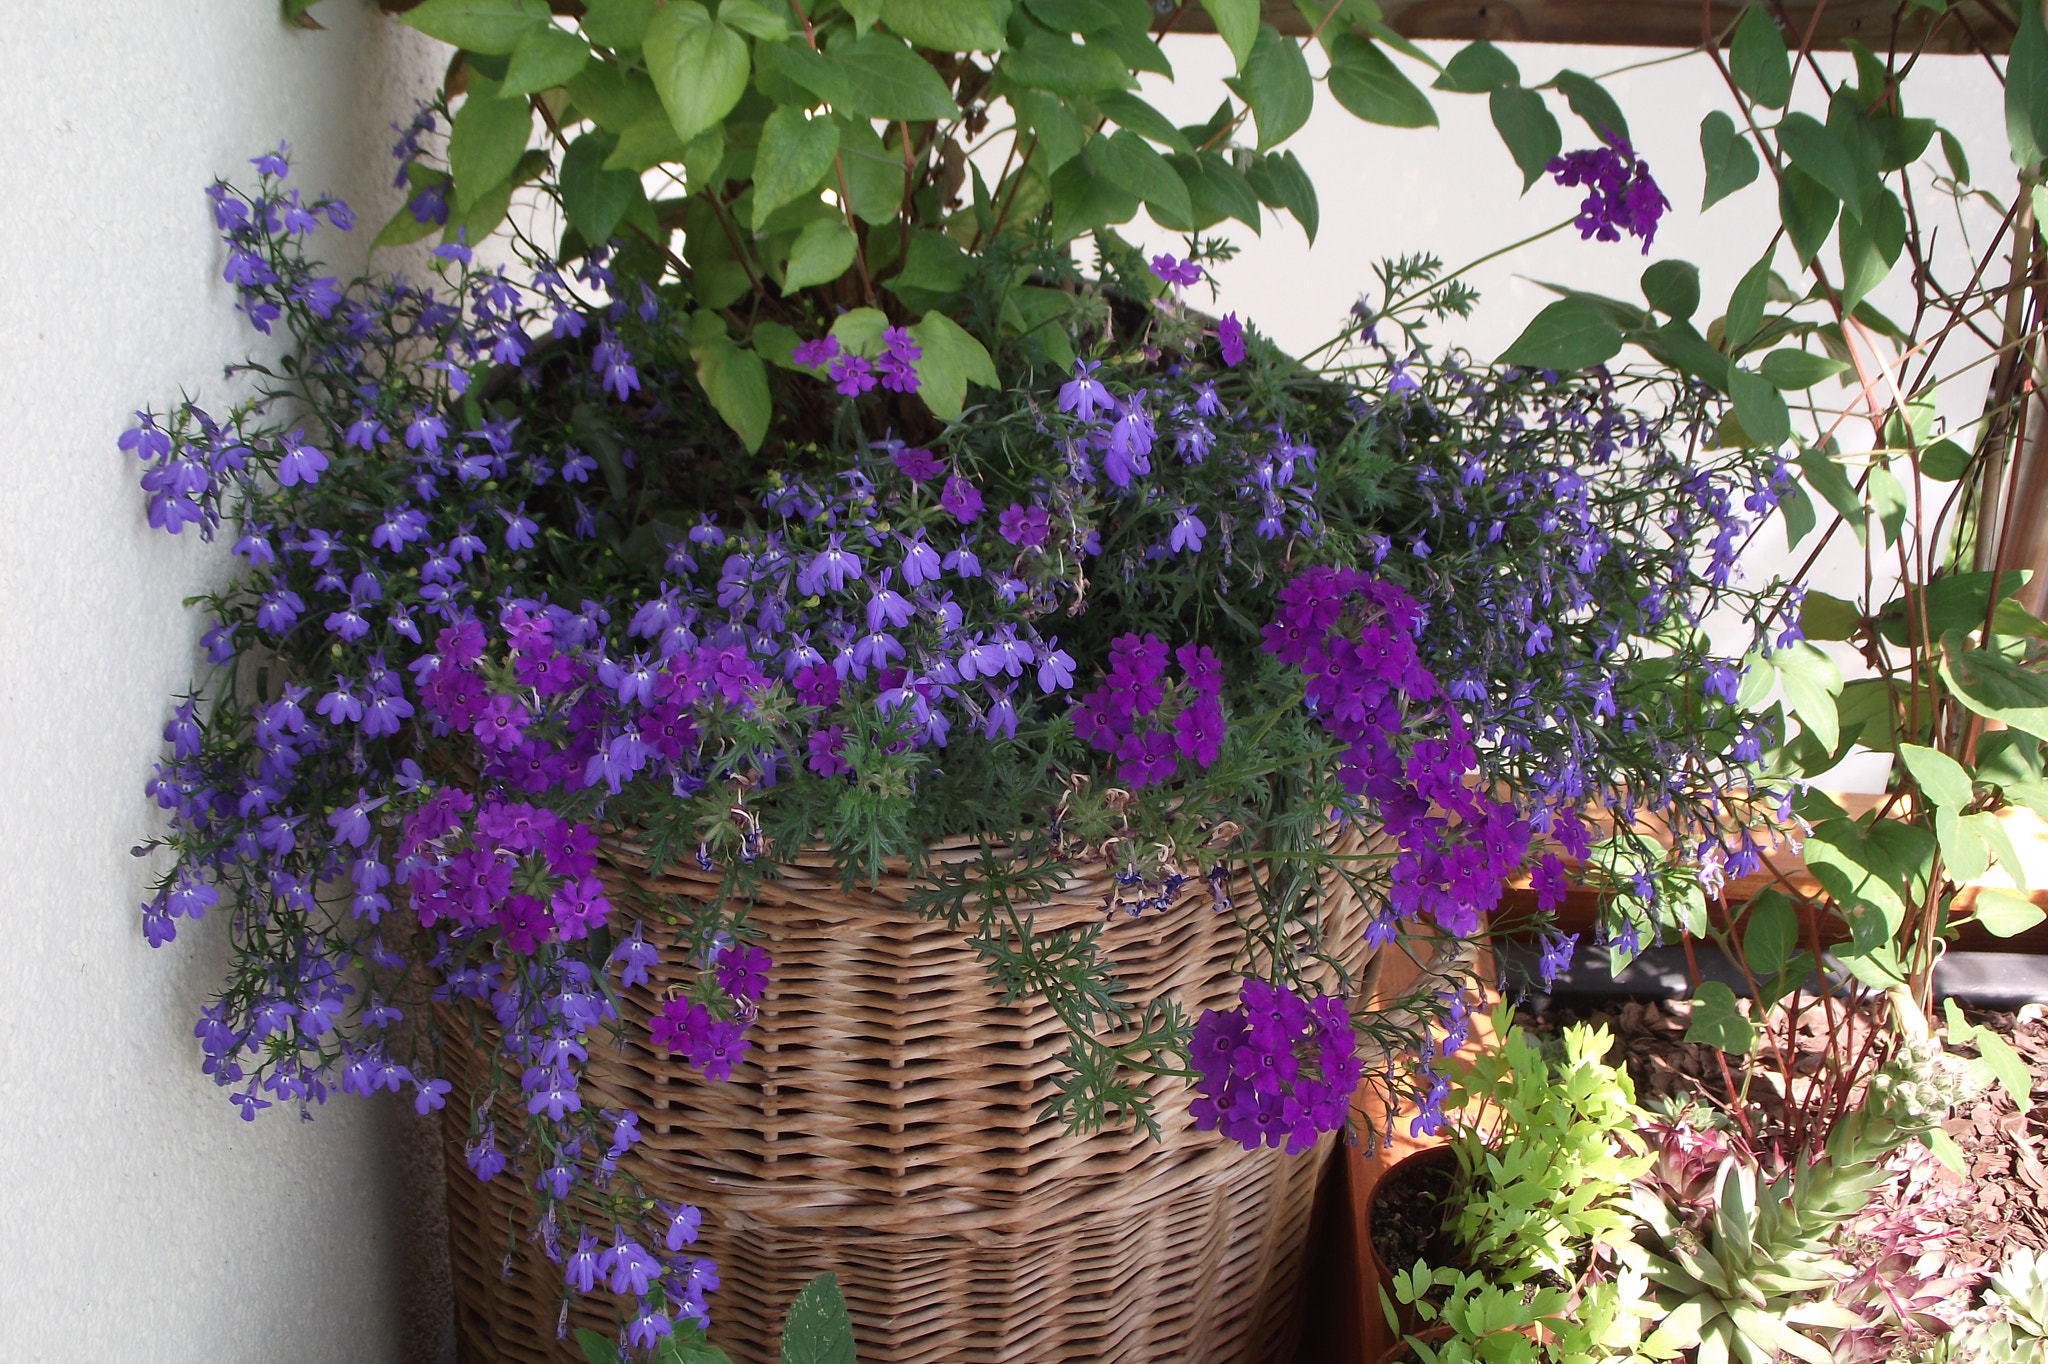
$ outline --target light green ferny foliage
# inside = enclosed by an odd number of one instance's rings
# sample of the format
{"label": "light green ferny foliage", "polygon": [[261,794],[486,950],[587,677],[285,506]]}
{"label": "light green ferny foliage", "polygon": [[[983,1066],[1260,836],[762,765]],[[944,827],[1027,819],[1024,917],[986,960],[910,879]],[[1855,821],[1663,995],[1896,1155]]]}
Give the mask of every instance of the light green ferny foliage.
{"label": "light green ferny foliage", "polygon": [[1461,1166],[1450,1225],[1469,1267],[1501,1285],[1512,1286],[1549,1275],[1566,1284],[1578,1279],[1591,1247],[1624,1248],[1632,1243],[1629,1186],[1652,1160],[1635,1131],[1640,1115],[1628,1075],[1602,1061],[1611,1041],[1606,1029],[1574,1026],[1563,1032],[1560,1054],[1553,1054],[1518,1027],[1508,1027],[1504,1008],[1494,1016],[1505,1042],[1471,1061],[1458,1077],[1467,1115],[1456,1122],[1450,1142]]}

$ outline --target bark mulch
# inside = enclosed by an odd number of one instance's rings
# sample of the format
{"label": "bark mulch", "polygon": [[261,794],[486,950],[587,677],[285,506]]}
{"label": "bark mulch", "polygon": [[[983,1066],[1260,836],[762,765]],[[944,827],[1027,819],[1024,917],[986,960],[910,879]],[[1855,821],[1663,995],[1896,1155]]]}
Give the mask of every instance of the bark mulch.
{"label": "bark mulch", "polygon": [[[1967,1163],[1968,1174],[1958,1176],[1915,1145],[1891,1162],[1897,1178],[1883,1188],[1855,1230],[1865,1248],[1893,1247],[1882,1264],[1869,1266],[1914,1314],[1949,1322],[1979,1299],[1981,1280],[2019,1249],[2048,1250],[2048,1101],[2048,1011],[2031,1004],[2017,1014],[1965,1009],[1966,1018],[2005,1037],[2030,1070],[2034,1100],[2028,1113],[2019,1112],[2001,1085],[1993,1084],[1943,1123]],[[1517,1019],[1536,1032],[1549,1032],[1575,1022],[1606,1025],[1614,1039],[1608,1060],[1627,1066],[1641,1102],[1686,1098],[1723,1105],[1744,1086],[1744,1067],[1702,1044],[1685,1042],[1691,1007],[1686,1001],[1618,1001],[1578,1009],[1561,1003],[1532,1012],[1526,1004]],[[1796,1094],[1821,1067],[1827,1023],[1817,1002],[1803,1009],[1790,1055],[1760,1054],[1747,1077],[1751,1119],[1761,1135],[1783,1130],[1786,1086]],[[1864,1035],[1868,1022],[1837,1015],[1836,1026]],[[1975,1056],[1974,1047],[1959,1046],[1959,1055]]]}

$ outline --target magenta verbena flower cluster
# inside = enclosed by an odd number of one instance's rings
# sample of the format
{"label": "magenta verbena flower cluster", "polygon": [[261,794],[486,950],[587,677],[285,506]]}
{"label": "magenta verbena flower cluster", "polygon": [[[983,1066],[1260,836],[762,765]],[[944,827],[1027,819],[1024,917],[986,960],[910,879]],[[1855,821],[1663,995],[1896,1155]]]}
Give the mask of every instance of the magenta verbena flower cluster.
{"label": "magenta verbena flower cluster", "polygon": [[1288,987],[1249,979],[1242,988],[1240,1006],[1226,1011],[1207,1010],[1195,1026],[1188,1050],[1197,1075],[1190,1113],[1198,1130],[1214,1130],[1252,1150],[1267,1144],[1294,1156],[1310,1148],[1320,1135],[1345,1125],[1363,1070],[1350,1013],[1344,999],[1326,994],[1305,1000]]}
{"label": "magenta verbena flower cluster", "polygon": [[1603,146],[1575,151],[1550,160],[1545,168],[1561,187],[1585,187],[1588,191],[1575,224],[1583,238],[1618,243],[1623,231],[1642,240],[1642,253],[1647,254],[1662,214],[1671,206],[1653,179],[1646,161],[1637,156],[1626,137],[1603,129]]}

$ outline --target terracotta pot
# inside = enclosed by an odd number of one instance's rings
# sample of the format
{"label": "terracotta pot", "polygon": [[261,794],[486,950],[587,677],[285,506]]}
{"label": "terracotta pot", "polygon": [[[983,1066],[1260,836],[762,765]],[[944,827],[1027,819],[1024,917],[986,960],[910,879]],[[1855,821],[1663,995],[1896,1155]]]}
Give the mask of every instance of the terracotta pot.
{"label": "terracotta pot", "polygon": [[[1376,1213],[1382,1191],[1389,1187],[1413,1180],[1416,1176],[1445,1166],[1455,1171],[1457,1163],[1456,1154],[1447,1146],[1435,1146],[1413,1152],[1395,1163],[1373,1185],[1367,1196],[1364,1213],[1364,1241],[1376,1284],[1391,1294],[1392,1268],[1381,1258],[1374,1233]],[[1399,1331],[1404,1334],[1414,1333],[1419,1321],[1413,1306],[1396,1302],[1394,1308]],[[1403,1264],[1399,1268],[1406,1271],[1410,1264]]]}

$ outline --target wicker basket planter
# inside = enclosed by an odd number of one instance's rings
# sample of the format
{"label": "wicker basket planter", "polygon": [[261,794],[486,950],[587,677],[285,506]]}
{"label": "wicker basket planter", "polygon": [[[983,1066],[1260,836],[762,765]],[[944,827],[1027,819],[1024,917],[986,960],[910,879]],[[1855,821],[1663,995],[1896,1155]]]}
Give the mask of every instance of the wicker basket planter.
{"label": "wicker basket planter", "polygon": [[[856,1326],[862,1364],[1091,1361],[1277,1362],[1291,1357],[1310,1208],[1327,1141],[1298,1156],[1249,1151],[1191,1127],[1183,1083],[1156,1080],[1162,1143],[1125,1130],[1074,1137],[1036,1115],[1052,1089],[1065,1034],[1043,1003],[1000,1004],[962,934],[904,909],[907,878],[846,894],[822,856],[783,867],[747,912],[775,964],[743,1064],[728,1084],[706,1085],[686,1063],[646,1047],[646,1020],[687,967],[667,960],[623,1001],[631,1042],[621,1051],[593,1047],[585,1102],[637,1110],[644,1136],[624,1162],[654,1196],[698,1205],[705,1215],[698,1250],[719,1263],[712,1338],[740,1364],[774,1360],[781,1314],[802,1284],[825,1268],[836,1271]],[[449,1204],[459,1333],[466,1362],[580,1359],[557,1335],[561,1273],[527,1237],[527,1197],[507,1180],[479,1184],[461,1163],[469,1087],[482,1076],[480,1056],[448,1055]],[[1108,928],[1109,954],[1137,999],[1172,990],[1190,1011],[1234,1004],[1241,937],[1231,915],[1213,913],[1206,884],[1195,881],[1177,906]],[[1364,907],[1346,891],[1324,897],[1324,931],[1357,979],[1366,964]],[[1036,915],[1040,929],[1100,921],[1109,881],[1084,875]],[[639,883],[659,893],[709,898],[718,880],[689,868]],[[612,1324],[585,1303],[571,1322],[608,1330]]]}

